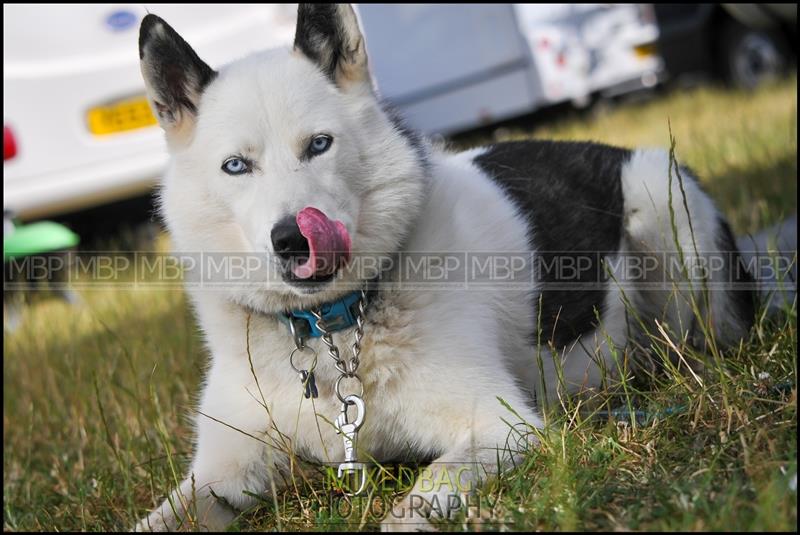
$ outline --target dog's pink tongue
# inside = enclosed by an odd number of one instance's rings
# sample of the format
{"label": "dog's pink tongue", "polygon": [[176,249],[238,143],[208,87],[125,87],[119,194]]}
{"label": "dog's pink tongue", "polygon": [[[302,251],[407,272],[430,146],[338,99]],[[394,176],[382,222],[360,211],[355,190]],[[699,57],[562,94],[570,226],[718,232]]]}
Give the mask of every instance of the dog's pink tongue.
{"label": "dog's pink tongue", "polygon": [[296,216],[296,221],[302,235],[307,239],[309,248],[309,258],[304,264],[293,266],[293,274],[300,279],[306,279],[316,275],[323,276],[334,273],[339,266],[350,259],[351,240],[343,222],[330,220],[322,211],[310,206],[298,212]]}

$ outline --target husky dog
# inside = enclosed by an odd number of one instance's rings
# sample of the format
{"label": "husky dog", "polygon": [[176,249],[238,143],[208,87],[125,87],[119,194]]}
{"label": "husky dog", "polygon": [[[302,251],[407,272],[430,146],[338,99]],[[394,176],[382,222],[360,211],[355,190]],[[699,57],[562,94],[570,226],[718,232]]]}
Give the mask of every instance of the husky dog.
{"label": "husky dog", "polygon": [[[294,47],[251,55],[215,72],[162,18],[147,14],[139,29],[141,67],[151,105],[165,133],[172,159],[161,188],[161,210],[178,252],[268,255],[277,277],[245,285],[188,286],[211,356],[196,418],[196,451],[185,481],[136,528],[144,530],[173,530],[190,521],[207,529],[222,529],[261,495],[284,486],[294,458],[320,463],[345,460],[432,461],[432,480],[459,482],[431,490],[418,484],[385,521],[384,528],[421,527],[419,513],[433,512],[513,460],[520,444],[536,443],[532,430],[543,427],[536,406],[559,395],[599,387],[605,375],[615,372],[614,352],[627,346],[639,326],[658,324],[674,335],[702,345],[706,331],[697,327],[692,303],[700,307],[719,343],[733,343],[747,333],[754,314],[749,291],[711,284],[707,299],[698,297],[702,282],[746,280],[729,227],[687,169],[674,166],[665,150],[629,150],[590,143],[531,141],[498,144],[455,154],[438,148],[408,128],[379,99],[370,79],[365,43],[350,5],[302,4],[299,8]],[[692,288],[677,294],[661,283],[671,261],[685,253],[697,262],[713,255],[724,260],[710,275],[686,274]],[[408,278],[407,265],[419,266],[427,253],[459,261],[444,285]],[[316,337],[306,312],[342,305],[358,318],[328,336]],[[356,441],[346,442],[347,407],[337,395],[343,377],[346,395],[360,396],[367,411]],[[511,279],[476,278],[498,254],[509,260]],[[567,285],[552,265],[566,259],[579,268]],[[378,271],[349,269],[358,258],[381,257]],[[629,258],[658,262],[644,276],[630,267]],[[357,373],[345,346],[357,337]],[[327,357],[331,344],[340,347],[344,365]],[[485,471],[463,470],[464,463],[474,463]],[[347,301],[364,284],[371,289]],[[649,283],[624,286],[633,279]]]}

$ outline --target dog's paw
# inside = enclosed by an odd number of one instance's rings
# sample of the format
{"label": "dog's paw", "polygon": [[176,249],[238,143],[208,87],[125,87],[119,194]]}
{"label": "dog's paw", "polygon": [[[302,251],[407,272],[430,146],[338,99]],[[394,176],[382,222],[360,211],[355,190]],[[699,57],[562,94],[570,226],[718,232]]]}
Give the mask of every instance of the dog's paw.
{"label": "dog's paw", "polygon": [[151,515],[142,519],[135,525],[131,531],[136,532],[163,532],[170,531],[167,524],[159,514],[158,519],[152,518],[156,515]]}
{"label": "dog's paw", "polygon": [[169,512],[163,515],[160,511],[154,511],[147,517],[139,521],[134,527],[132,531],[139,532],[162,532],[185,531],[215,532],[224,531],[232,521],[232,517],[216,518],[211,519],[212,521],[201,523],[193,521],[182,521],[177,517]]}
{"label": "dog's paw", "polygon": [[400,519],[389,516],[382,521],[380,525],[381,532],[389,533],[394,532],[433,532],[438,531],[437,527],[429,521],[420,518],[414,519]]}
{"label": "dog's paw", "polygon": [[140,520],[134,527],[132,531],[139,532],[160,532],[177,531],[181,527],[180,522],[171,509],[167,509],[166,511],[162,511],[163,508],[154,510],[147,516]]}

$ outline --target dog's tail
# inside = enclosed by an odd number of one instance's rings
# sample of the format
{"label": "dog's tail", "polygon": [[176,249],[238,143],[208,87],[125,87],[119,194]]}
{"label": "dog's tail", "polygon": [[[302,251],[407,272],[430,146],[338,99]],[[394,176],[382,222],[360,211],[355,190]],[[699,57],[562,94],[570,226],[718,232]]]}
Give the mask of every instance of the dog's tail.
{"label": "dog's tail", "polygon": [[795,303],[797,291],[797,216],[795,215],[753,236],[742,236],[736,241],[743,261],[757,283],[759,298],[771,312],[791,307]]}

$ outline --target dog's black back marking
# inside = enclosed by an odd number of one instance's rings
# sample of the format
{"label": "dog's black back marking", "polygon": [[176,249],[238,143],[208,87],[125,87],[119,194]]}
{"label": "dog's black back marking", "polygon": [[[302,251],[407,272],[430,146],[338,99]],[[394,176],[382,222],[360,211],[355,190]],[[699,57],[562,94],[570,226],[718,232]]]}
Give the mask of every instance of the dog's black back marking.
{"label": "dog's black back marking", "polygon": [[539,141],[534,140],[496,144],[474,160],[480,168],[502,186],[528,220],[530,245],[535,252],[535,277],[540,289],[536,302],[541,298],[541,342],[552,340],[557,347],[565,345],[596,327],[595,309],[602,313],[607,284],[602,259],[607,255],[614,255],[619,250],[623,223],[623,194],[621,184],[621,169],[631,154],[629,150],[591,143]]}

